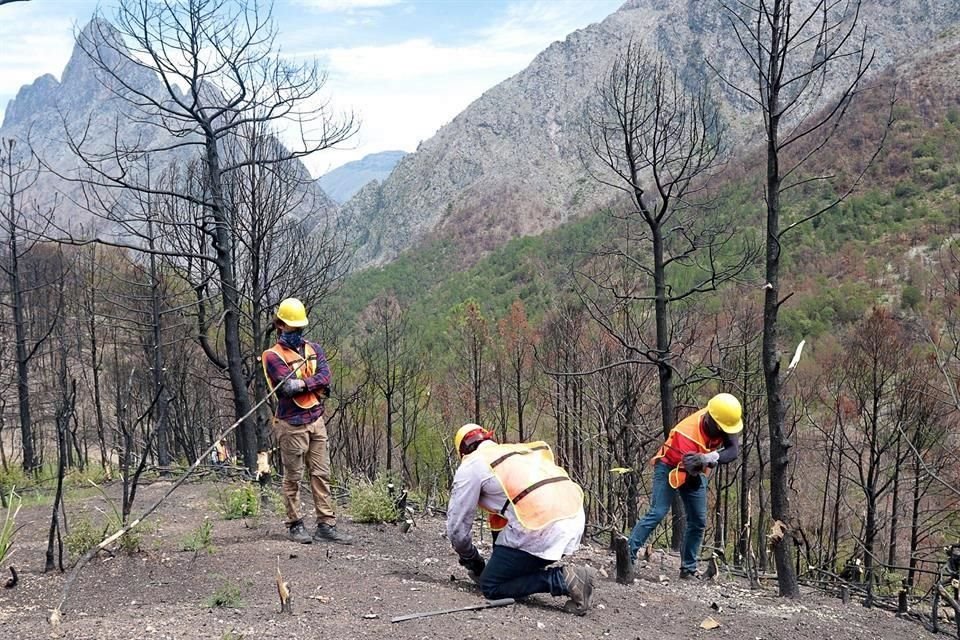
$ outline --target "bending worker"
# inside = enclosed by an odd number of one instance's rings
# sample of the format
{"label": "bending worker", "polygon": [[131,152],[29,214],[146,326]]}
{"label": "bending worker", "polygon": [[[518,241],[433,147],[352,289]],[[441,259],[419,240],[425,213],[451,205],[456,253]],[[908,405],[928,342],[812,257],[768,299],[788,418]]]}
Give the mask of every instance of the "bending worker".
{"label": "bending worker", "polygon": [[[323,540],[351,544],[351,537],[337,530],[334,505],[329,486],[330,468],[327,432],[324,420],[324,398],[329,396],[330,372],[324,351],[316,344],[305,339],[302,333],[308,322],[304,305],[297,298],[287,298],[280,302],[274,322],[278,335],[277,343],[262,354],[262,362],[268,386],[272,392],[275,388],[278,400],[273,427],[278,442],[283,470],[282,488],[286,511],[289,540],[304,544]],[[312,536],[306,530],[300,512],[300,483],[305,463],[310,477],[310,486],[315,508],[317,526]]]}
{"label": "bending worker", "polygon": [[726,464],[736,459],[739,451],[739,442],[736,436],[743,428],[741,403],[730,393],[721,393],[712,397],[705,408],[699,410],[681,421],[671,430],[667,439],[651,462],[654,466],[653,482],[650,509],[637,521],[629,539],[630,559],[634,560],[639,550],[669,510],[675,493],[679,491],[686,513],[686,527],[682,544],[680,578],[685,579],[698,577],[698,556],[706,524],[706,511],[707,477],[711,469],[720,464]]}
{"label": "bending worker", "polygon": [[[555,462],[549,446],[543,442],[520,444],[497,444],[492,433],[475,424],[465,424],[456,434],[454,444],[462,460],[454,478],[447,515],[447,534],[463,565],[488,599],[521,598],[537,593],[571,597],[564,609],[583,616],[590,607],[595,571],[590,567],[548,566],[578,549],[585,524],[582,489]],[[489,562],[485,562],[472,542],[471,529],[478,506],[485,511],[496,516],[500,527]]]}

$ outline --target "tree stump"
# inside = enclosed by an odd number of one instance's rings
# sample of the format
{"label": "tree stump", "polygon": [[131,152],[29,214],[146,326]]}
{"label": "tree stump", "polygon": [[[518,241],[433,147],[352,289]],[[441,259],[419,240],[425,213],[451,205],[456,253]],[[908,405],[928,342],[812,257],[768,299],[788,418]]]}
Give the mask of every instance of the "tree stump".
{"label": "tree stump", "polygon": [[630,557],[629,550],[628,541],[626,537],[619,535],[612,541],[616,556],[616,581],[621,584],[632,584],[634,579],[634,570],[633,561]]}

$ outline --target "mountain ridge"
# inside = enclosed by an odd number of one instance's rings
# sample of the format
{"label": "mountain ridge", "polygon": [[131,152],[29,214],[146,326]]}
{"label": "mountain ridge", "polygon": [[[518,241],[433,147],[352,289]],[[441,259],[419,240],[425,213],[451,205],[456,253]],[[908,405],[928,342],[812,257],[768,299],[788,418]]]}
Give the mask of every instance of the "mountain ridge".
{"label": "mountain ridge", "polygon": [[[402,161],[384,182],[362,189],[342,207],[359,245],[354,268],[383,265],[416,244],[440,237],[456,238],[464,246],[486,251],[518,235],[537,234],[610,203],[612,193],[587,177],[582,161],[582,114],[594,83],[627,39],[639,39],[668,59],[679,63],[681,79],[691,82],[707,73],[703,57],[729,63],[736,44],[721,39],[723,15],[694,0],[678,3],[665,0],[629,0],[605,20],[576,31],[546,48],[521,72],[491,88]],[[870,41],[877,45],[876,66],[878,70],[912,53],[942,29],[960,23],[960,3],[944,0],[924,0],[902,17],[900,4],[892,0],[866,0],[863,19],[870,24],[892,24],[887,30],[877,30]],[[743,97],[723,88],[721,109],[736,137],[748,137],[751,125],[745,119],[747,105]]]}
{"label": "mountain ridge", "polygon": [[317,179],[324,191],[336,202],[343,204],[368,183],[372,181],[382,181],[387,177],[396,165],[408,152],[400,150],[389,150],[369,154],[360,159],[346,163],[332,170],[325,173]]}
{"label": "mountain ridge", "polygon": [[[189,131],[178,131],[177,136],[159,126],[145,126],[137,119],[143,116],[116,94],[124,90],[109,74],[104,74],[90,58],[83,47],[107,48],[102,54],[106,62],[127,70],[122,83],[166,102],[171,96],[157,75],[124,59],[114,48],[125,49],[118,31],[106,20],[94,18],[80,30],[69,60],[62,70],[60,80],[48,72],[21,88],[5,108],[0,137],[18,141],[15,161],[23,161],[33,152],[40,159],[43,169],[39,173],[30,194],[40,194],[36,199],[50,209],[57,203],[54,213],[58,226],[71,233],[81,228],[85,234],[95,229],[100,236],[111,235],[116,229],[89,210],[85,203],[90,194],[84,192],[82,184],[83,162],[71,149],[71,141],[83,140],[86,153],[102,162],[99,155],[111,152],[111,144],[134,145],[139,149],[170,148],[155,155],[154,170],[171,162],[185,167],[197,154],[195,148],[182,145],[185,136],[192,135]],[[303,163],[296,159],[295,170],[309,199],[303,199],[303,207],[311,207],[325,217],[334,218],[339,208],[312,178]]]}

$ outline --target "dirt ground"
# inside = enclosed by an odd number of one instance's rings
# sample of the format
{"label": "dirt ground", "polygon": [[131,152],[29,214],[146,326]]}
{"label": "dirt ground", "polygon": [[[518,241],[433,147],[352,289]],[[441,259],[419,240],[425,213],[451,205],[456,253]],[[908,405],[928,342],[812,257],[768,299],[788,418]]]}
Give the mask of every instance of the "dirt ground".
{"label": "dirt ground", "polygon": [[[751,640],[906,639],[931,637],[921,627],[888,614],[806,592],[799,603],[776,598],[772,587],[752,593],[742,581],[722,574],[717,582],[692,584],[675,579],[677,559],[658,552],[633,586],[614,583],[613,555],[598,543],[587,543],[570,561],[590,564],[602,571],[594,593],[594,609],[583,619],[562,611],[564,599],[542,595],[508,607],[391,623],[393,616],[482,603],[482,595],[466,578],[444,536],[443,518],[420,515],[406,535],[393,525],[359,525],[342,518],[340,528],[355,536],[354,546],[288,543],[280,517],[268,512],[258,522],[221,520],[213,507],[216,488],[212,482],[183,485],[155,514],[153,531],[144,536],[141,553],[94,559],[83,571],[65,606],[62,624],[54,629],[45,620],[59,596],[63,575],[41,573],[50,507],[23,508],[13,563],[21,572],[18,587],[0,591],[0,639],[68,638],[83,639],[393,638],[398,639],[473,638],[574,638],[663,639],[733,638]],[[206,518],[214,519],[212,554],[180,551],[184,538]],[[274,578],[278,556],[283,577],[291,584],[295,615],[280,614]],[[215,592],[231,585],[239,589],[242,602],[237,608],[210,607],[208,601]],[[68,515],[75,520],[82,511],[107,508],[101,497],[68,502]],[[170,483],[156,482],[141,488],[137,501],[141,509],[168,488]],[[710,615],[721,625],[708,631],[699,626]],[[488,544],[480,548],[489,556]]]}

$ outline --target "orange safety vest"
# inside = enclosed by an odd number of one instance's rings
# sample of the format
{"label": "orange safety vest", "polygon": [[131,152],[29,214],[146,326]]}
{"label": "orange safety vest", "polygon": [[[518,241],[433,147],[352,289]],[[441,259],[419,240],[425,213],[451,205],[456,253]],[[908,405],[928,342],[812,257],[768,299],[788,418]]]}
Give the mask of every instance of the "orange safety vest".
{"label": "orange safety vest", "polygon": [[481,509],[487,513],[488,526],[492,532],[496,533],[504,529],[509,522],[508,519],[496,512],[481,507]]}
{"label": "orange safety vest", "polygon": [[[272,393],[274,386],[268,372],[266,360],[267,354],[271,352],[279,357],[294,371],[297,378],[303,379],[314,375],[316,371],[317,355],[310,343],[304,342],[304,356],[301,356],[298,352],[278,343],[273,347],[262,354],[262,364],[267,384]],[[292,397],[293,402],[302,409],[310,409],[318,405],[320,401],[314,392],[307,391]]]}
{"label": "orange safety vest", "polygon": [[570,479],[566,471],[556,465],[550,447],[544,442],[515,444],[499,444],[479,448],[473,455],[481,455],[490,467],[506,495],[507,500],[499,512],[500,520],[491,519],[491,527],[497,525],[506,526],[505,512],[512,505],[518,521],[524,528],[534,531],[539,530],[556,521],[576,516],[582,510],[583,498],[582,488]]}
{"label": "orange safety vest", "polygon": [[[667,439],[650,463],[655,464],[659,459],[672,468],[669,474],[669,482],[671,487],[677,489],[684,484],[688,475],[682,464],[682,457],[688,453],[707,453],[715,450],[723,444],[723,438],[710,439],[703,431],[703,419],[708,409],[702,409],[685,418],[674,427],[670,432]],[[710,469],[705,467],[702,472],[705,476],[709,475]]]}

